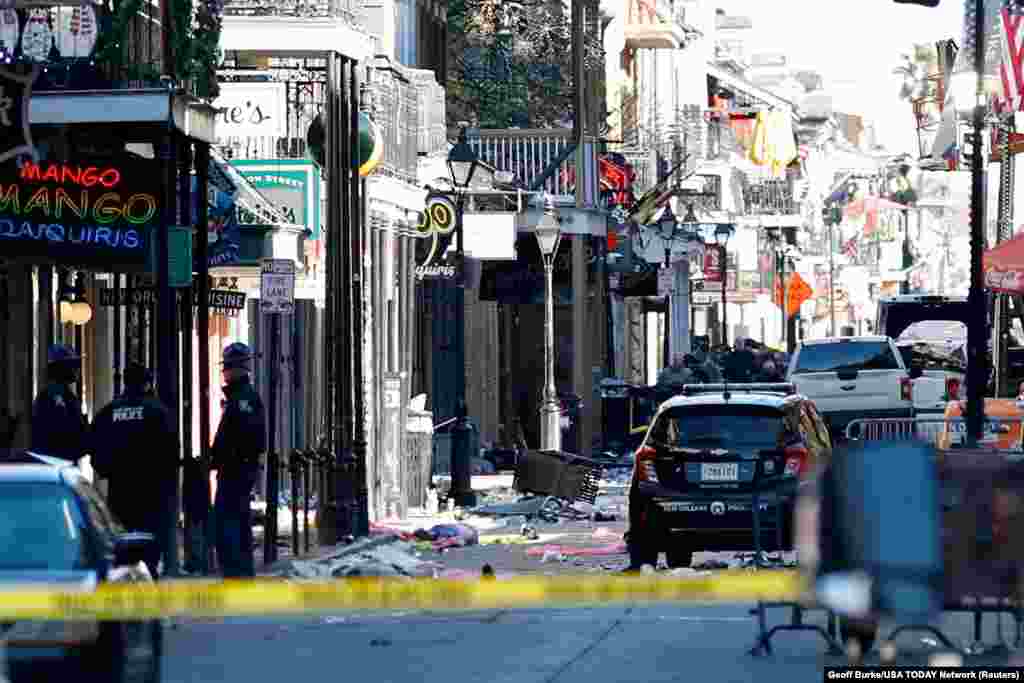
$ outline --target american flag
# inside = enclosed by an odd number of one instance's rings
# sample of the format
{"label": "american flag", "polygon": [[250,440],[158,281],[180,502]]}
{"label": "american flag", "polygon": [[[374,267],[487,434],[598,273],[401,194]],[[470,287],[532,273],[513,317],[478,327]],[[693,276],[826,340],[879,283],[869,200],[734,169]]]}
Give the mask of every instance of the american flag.
{"label": "american flag", "polygon": [[1005,110],[1010,111],[1024,110],[1024,70],[1022,66],[1024,62],[1024,4],[1017,0],[1007,0],[1000,12],[1002,59],[1000,66],[1000,73]]}
{"label": "american flag", "polygon": [[842,254],[855,261],[858,256],[859,252],[857,237],[855,236],[841,245],[840,249]]}

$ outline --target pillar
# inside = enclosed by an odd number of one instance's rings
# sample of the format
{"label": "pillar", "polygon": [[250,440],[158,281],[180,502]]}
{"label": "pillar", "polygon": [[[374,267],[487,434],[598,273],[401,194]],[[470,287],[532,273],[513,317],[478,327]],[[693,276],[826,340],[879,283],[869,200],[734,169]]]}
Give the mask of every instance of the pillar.
{"label": "pillar", "polygon": [[111,401],[114,397],[113,374],[113,340],[115,332],[113,322],[113,307],[99,306],[99,290],[102,285],[98,282],[90,294],[89,300],[93,305],[93,317],[90,323],[93,337],[93,366],[92,394],[94,403],[91,407],[94,415]]}
{"label": "pillar", "polygon": [[689,294],[689,262],[688,257],[673,263],[674,285],[674,293],[670,299],[671,311],[669,316],[670,324],[670,343],[671,361],[681,354],[689,353],[691,349],[690,331]]}
{"label": "pillar", "polygon": [[[583,399],[585,411],[589,414],[592,409],[590,360],[593,340],[589,338],[588,309],[587,256],[588,248],[586,235],[571,235],[571,270],[573,299],[572,308],[572,319],[573,359],[572,382],[573,392]],[[576,444],[563,444],[563,450],[580,454],[589,451],[591,428],[589,419],[581,419],[578,424]]]}
{"label": "pillar", "polygon": [[13,435],[12,447],[28,447],[31,435],[31,408],[34,394],[32,324],[33,288],[31,266],[8,264],[7,269],[7,319],[3,321],[8,327],[5,333],[6,352],[3,357],[8,365],[0,375],[6,378],[8,386],[0,388],[3,404],[0,408],[0,416],[8,415],[18,419]]}

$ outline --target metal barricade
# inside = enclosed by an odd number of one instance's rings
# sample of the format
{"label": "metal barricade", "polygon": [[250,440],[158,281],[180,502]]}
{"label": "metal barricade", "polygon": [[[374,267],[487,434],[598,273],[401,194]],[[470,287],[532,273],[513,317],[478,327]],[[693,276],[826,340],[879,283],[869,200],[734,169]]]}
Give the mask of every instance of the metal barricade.
{"label": "metal barricade", "polygon": [[[963,446],[966,433],[966,422],[963,416],[944,417],[882,418],[855,419],[848,424],[843,434],[849,440],[872,441],[923,441],[934,445],[958,448]],[[1021,427],[1024,417],[985,417],[985,441],[996,442],[1004,435],[1011,434],[1013,425],[1017,425],[1019,432],[1010,448],[1000,448],[1006,450],[1021,450],[1019,434],[1024,431]],[[944,435],[948,437],[944,445],[939,438]]]}

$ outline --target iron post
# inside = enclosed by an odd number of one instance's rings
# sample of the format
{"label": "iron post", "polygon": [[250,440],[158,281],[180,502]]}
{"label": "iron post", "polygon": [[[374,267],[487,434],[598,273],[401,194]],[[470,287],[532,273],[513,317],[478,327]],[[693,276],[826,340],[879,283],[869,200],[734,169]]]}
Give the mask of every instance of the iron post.
{"label": "iron post", "polygon": [[984,0],[976,0],[974,18],[976,97],[972,109],[971,200],[970,278],[969,303],[972,319],[968,329],[967,436],[968,447],[976,447],[983,434],[984,402],[987,383],[986,351],[987,341],[987,310],[983,273],[983,251],[985,239],[986,180],[983,138],[985,119],[985,108],[983,104],[985,60],[985,33],[984,29],[985,9]]}

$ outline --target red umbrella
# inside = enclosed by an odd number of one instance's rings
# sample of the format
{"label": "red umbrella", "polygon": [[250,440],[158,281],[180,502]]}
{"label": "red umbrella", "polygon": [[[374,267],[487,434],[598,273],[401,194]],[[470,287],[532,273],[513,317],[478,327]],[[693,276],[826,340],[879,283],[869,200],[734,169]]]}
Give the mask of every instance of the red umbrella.
{"label": "red umbrella", "polygon": [[983,259],[985,285],[989,290],[1013,294],[1024,294],[1024,234],[1021,234],[985,252]]}

